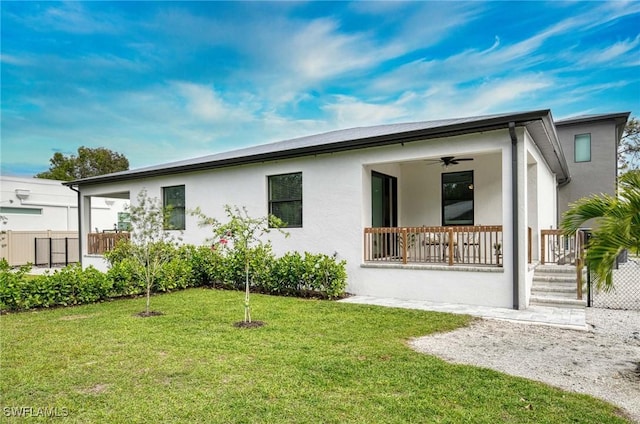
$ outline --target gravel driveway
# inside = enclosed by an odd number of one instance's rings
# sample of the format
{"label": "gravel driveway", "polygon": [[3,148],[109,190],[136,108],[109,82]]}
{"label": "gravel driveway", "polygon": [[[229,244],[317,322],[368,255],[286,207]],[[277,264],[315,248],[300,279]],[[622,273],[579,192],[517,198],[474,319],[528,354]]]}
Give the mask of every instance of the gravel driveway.
{"label": "gravel driveway", "polygon": [[630,418],[640,424],[640,311],[630,311],[588,308],[586,313],[590,331],[569,330],[552,327],[508,322],[504,321],[477,319],[470,326],[451,332],[432,335],[413,339],[409,344],[417,351],[435,355],[451,362],[480,366],[546,383],[566,390],[593,395],[623,408]]}

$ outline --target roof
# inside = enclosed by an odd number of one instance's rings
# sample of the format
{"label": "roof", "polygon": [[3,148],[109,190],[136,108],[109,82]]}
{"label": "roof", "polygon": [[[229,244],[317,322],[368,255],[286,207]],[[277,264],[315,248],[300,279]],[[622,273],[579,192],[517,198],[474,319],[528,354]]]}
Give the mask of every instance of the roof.
{"label": "roof", "polygon": [[533,135],[543,155],[554,171],[560,174],[560,181],[569,177],[562,151],[558,141],[550,110],[541,110],[419,122],[403,123],[344,129],[266,144],[190,159],[77,180],[65,183],[69,186],[77,186],[88,185],[211,169],[275,160],[389,145],[505,128],[512,122],[517,126],[525,126]]}
{"label": "roof", "polygon": [[560,120],[554,121],[557,126],[569,125],[574,124],[578,124],[586,122],[602,120],[610,120],[612,119],[616,121],[616,124],[626,124],[627,120],[630,115],[630,112],[622,112],[618,113],[596,114],[588,114],[580,115]]}

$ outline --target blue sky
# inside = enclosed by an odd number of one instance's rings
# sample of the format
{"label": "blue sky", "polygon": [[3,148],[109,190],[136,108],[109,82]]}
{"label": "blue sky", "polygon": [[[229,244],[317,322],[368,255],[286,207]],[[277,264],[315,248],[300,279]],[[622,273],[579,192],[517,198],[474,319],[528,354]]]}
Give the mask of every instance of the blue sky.
{"label": "blue sky", "polygon": [[53,152],[76,153],[78,146],[106,147],[126,155],[134,168],[348,127],[550,108],[556,119],[582,114],[630,111],[637,117],[640,110],[640,2],[354,2],[67,2],[1,2],[1,172],[5,175],[30,176],[47,169]]}

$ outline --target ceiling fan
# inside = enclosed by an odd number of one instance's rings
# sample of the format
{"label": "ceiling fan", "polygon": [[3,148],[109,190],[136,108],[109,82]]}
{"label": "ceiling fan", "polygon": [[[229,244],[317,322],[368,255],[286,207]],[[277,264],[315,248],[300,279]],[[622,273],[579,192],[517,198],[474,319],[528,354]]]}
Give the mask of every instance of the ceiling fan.
{"label": "ceiling fan", "polygon": [[475,159],[471,158],[457,158],[453,156],[445,156],[447,157],[442,157],[439,159],[432,160],[436,163],[441,163],[445,168],[451,165],[457,165],[459,162],[464,161],[471,161]]}

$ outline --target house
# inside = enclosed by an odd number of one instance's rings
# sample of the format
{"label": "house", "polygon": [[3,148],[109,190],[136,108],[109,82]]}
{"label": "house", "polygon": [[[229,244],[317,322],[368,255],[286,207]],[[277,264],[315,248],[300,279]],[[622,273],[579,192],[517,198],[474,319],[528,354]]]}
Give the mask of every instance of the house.
{"label": "house", "polygon": [[[34,248],[36,238],[40,239],[49,238],[60,239],[71,238],[78,239],[78,195],[62,185],[62,181],[8,176],[0,176],[0,216],[4,217],[1,230],[6,232],[5,241],[0,248],[0,257],[7,259],[12,266],[38,262]],[[128,217],[125,209],[126,201],[122,199],[112,199],[95,197],[91,211],[91,219],[93,231],[111,230]],[[50,247],[47,243],[40,251]],[[76,248],[72,257],[77,258]]]}
{"label": "house", "polygon": [[[208,235],[186,211],[199,207],[208,215],[223,219],[223,204],[244,205],[253,217],[273,213],[288,223],[289,238],[271,236],[277,254],[292,250],[334,254],[347,261],[348,292],[363,295],[503,307],[521,309],[529,305],[536,264],[546,261],[570,261],[575,252],[573,242],[548,232],[557,227],[560,211],[578,195],[600,187],[609,192],[615,189],[616,163],[612,158],[629,113],[619,113],[555,122],[549,109],[524,112],[347,129],[160,165],[65,183],[80,192],[82,263],[104,269],[106,264],[87,241],[93,226],[88,212],[96,195],[134,200],[142,188],[171,208],[171,226],[183,231],[183,241],[201,245]],[[589,151],[588,169],[596,168],[603,181],[599,187],[590,179],[573,177],[580,174]]]}

